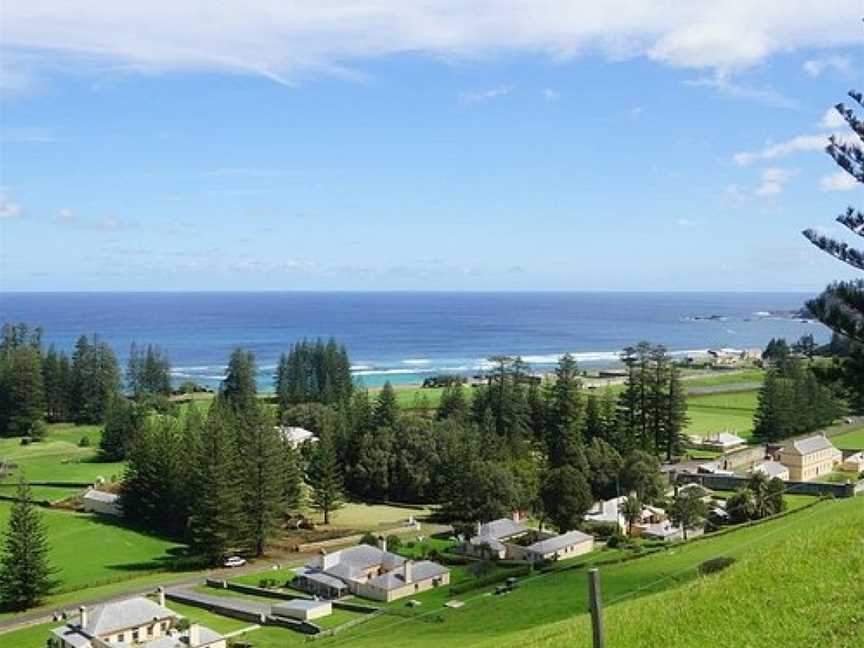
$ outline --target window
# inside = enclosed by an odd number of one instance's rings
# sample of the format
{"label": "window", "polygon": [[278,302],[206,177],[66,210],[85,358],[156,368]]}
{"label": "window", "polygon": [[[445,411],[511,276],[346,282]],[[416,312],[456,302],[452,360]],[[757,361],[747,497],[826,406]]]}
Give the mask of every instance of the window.
{"label": "window", "polygon": [[121,643],[125,641],[125,634],[123,633],[119,633],[118,636],[117,641]]}
{"label": "window", "polygon": [[132,633],[132,640],[133,642],[137,642],[139,639],[139,632],[138,630],[134,630]]}
{"label": "window", "polygon": [[152,637],[154,633],[154,629],[155,627],[156,626],[152,625],[147,628],[147,633],[149,637]]}

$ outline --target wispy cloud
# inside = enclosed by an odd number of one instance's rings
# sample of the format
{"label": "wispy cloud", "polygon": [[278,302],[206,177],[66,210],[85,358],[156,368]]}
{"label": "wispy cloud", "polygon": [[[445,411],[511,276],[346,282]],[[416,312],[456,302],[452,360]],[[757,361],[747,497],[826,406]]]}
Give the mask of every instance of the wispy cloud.
{"label": "wispy cloud", "polygon": [[862,187],[858,181],[845,171],[841,170],[829,175],[823,176],[820,180],[820,186],[823,191],[848,191]]}
{"label": "wispy cloud", "polygon": [[[320,0],[304,3],[280,3],[269,0],[248,0],[244,3],[154,0],[143,3],[69,2],[65,0],[33,0],[3,4],[4,54],[28,52],[34,55],[26,68],[13,63],[4,83],[11,88],[29,85],[29,75],[47,69],[92,70],[100,75],[202,70],[255,75],[286,85],[303,75],[320,74],[351,78],[363,77],[354,64],[407,52],[420,52],[433,57],[484,58],[496,53],[542,53],[559,60],[596,52],[610,59],[641,56],[674,67],[732,72],[755,66],[775,54],[823,46],[829,33],[832,46],[860,46],[860,0],[835,0],[828,9],[824,3],[790,0],[779,11],[777,3],[760,0],[729,0],[723,3],[701,2],[679,3],[672,12],[668,0],[609,0],[599,3],[546,0],[535,6],[520,0],[500,0],[494,3],[494,19],[489,19],[489,0],[407,3],[397,0]],[[812,69],[827,69],[817,62]]]}
{"label": "wispy cloud", "polygon": [[124,230],[136,227],[138,223],[122,220],[114,216],[109,216],[96,218],[82,217],[74,213],[71,209],[63,208],[58,213],[54,220],[56,224],[70,227],[76,229],[102,231],[117,231]]}
{"label": "wispy cloud", "polygon": [[512,93],[514,88],[511,84],[478,91],[463,92],[460,96],[460,100],[464,103],[469,104],[473,104],[486,102],[506,96]]}
{"label": "wispy cloud", "polygon": [[557,101],[560,97],[560,93],[556,90],[551,88],[544,88],[541,93],[545,101],[549,102],[553,102]]}
{"label": "wispy cloud", "polygon": [[817,135],[800,135],[786,141],[768,145],[758,151],[742,152],[734,154],[733,159],[735,163],[741,166],[746,166],[758,161],[771,160],[788,156],[798,152],[823,151],[828,144],[828,136],[824,134]]}
{"label": "wispy cloud", "polygon": [[23,215],[24,211],[21,205],[8,198],[5,193],[0,192],[0,220],[8,220],[21,217]]}
{"label": "wispy cloud", "polygon": [[685,81],[685,85],[707,87],[715,89],[720,93],[729,97],[754,101],[775,107],[790,109],[799,108],[799,102],[772,88],[750,86],[734,81],[728,73],[718,73],[710,77],[706,77]]}
{"label": "wispy cloud", "polygon": [[761,184],[754,190],[755,195],[763,197],[778,195],[782,192],[786,184],[798,173],[792,170],[775,167],[769,167],[762,170],[761,175]]}
{"label": "wispy cloud", "polygon": [[837,55],[806,60],[802,67],[804,71],[809,75],[813,77],[818,77],[827,71],[833,71],[844,76],[850,76],[853,70],[852,60],[846,56],[835,56]]}

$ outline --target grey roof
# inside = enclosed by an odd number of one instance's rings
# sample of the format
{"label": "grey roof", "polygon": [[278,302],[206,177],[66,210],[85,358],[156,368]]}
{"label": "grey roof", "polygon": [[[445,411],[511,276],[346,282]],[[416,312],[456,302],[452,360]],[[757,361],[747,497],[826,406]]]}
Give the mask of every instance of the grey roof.
{"label": "grey roof", "polygon": [[709,443],[725,445],[734,445],[746,443],[745,439],[735,434],[724,432],[710,434],[704,438],[704,443]]}
{"label": "grey roof", "polygon": [[336,559],[336,565],[321,570],[330,575],[343,579],[355,579],[365,570],[379,565],[386,570],[391,570],[403,564],[405,559],[395,554],[381,550],[377,547],[363,544],[347,548],[329,555],[328,560]]}
{"label": "grey roof", "polygon": [[[419,561],[412,564],[412,576],[411,583],[427,580],[448,573],[449,570],[442,566],[431,561]],[[380,589],[389,590],[395,589],[407,585],[403,570],[389,572],[378,576],[370,580],[369,584]]]}
{"label": "grey roof", "polygon": [[864,452],[858,452],[846,457],[845,461],[864,462]]}
{"label": "grey roof", "polygon": [[88,610],[88,623],[83,629],[88,634],[98,636],[141,625],[151,622],[156,619],[178,618],[178,615],[169,609],[143,597],[137,597],[127,600],[99,605]]}
{"label": "grey roof", "polygon": [[84,634],[76,627],[67,625],[52,629],[52,634],[58,637],[74,648],[90,648],[91,644],[90,637]]}
{"label": "grey roof", "polygon": [[528,550],[543,555],[555,552],[567,547],[593,540],[592,536],[578,531],[572,531],[539,541],[527,547]]}
{"label": "grey roof", "polygon": [[271,606],[274,614],[278,614],[280,610],[313,610],[320,607],[331,607],[332,604],[328,601],[301,599],[298,598]]}
{"label": "grey roof", "polygon": [[767,461],[757,465],[753,470],[753,472],[760,472],[764,473],[770,477],[778,477],[784,474],[788,475],[788,468],[780,463],[775,461]]}
{"label": "grey roof", "polygon": [[116,494],[94,489],[90,489],[83,495],[83,499],[87,499],[112,504],[117,502],[120,497]]}
{"label": "grey roof", "polygon": [[311,567],[302,567],[294,570],[297,575],[322,584],[335,589],[346,589],[347,587],[346,583],[340,579],[322,572],[319,569]]}
{"label": "grey roof", "polygon": [[492,551],[501,551],[506,549],[505,545],[497,539],[487,536],[474,536],[470,541],[470,545],[479,546],[487,545]]}
{"label": "grey roof", "polygon": [[803,439],[789,442],[784,446],[783,451],[795,454],[803,455],[827,449],[833,449],[834,447],[828,439],[820,434]]}
{"label": "grey roof", "polygon": [[522,534],[528,531],[527,527],[509,518],[501,518],[482,525],[477,536],[499,540]]}

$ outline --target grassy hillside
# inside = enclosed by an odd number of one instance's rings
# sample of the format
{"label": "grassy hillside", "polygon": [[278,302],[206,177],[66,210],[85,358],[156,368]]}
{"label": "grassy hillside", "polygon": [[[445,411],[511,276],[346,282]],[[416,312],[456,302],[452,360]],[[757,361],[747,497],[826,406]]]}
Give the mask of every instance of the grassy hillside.
{"label": "grassy hillside", "polygon": [[864,449],[864,429],[859,429],[831,438],[832,443],[837,447],[843,449]]}
{"label": "grassy hillside", "polygon": [[[584,568],[549,574],[524,581],[516,590],[504,596],[492,596],[487,589],[458,596],[466,604],[462,609],[450,610],[433,601],[416,609],[398,608],[332,640],[323,640],[325,645],[377,646],[386,645],[436,646],[446,645],[483,646],[516,645],[530,638],[537,646],[544,635],[524,634],[541,627],[584,617],[587,611],[587,582]],[[778,519],[672,548],[660,553],[628,562],[602,567],[604,594],[608,601],[638,598],[648,601],[651,595],[692,583],[699,587],[705,579],[698,576],[697,567],[703,561],[719,555],[732,556],[748,564],[772,555],[779,546],[797,546],[797,538],[830,536],[838,518],[850,527],[845,533],[858,534],[859,553],[861,532],[852,526],[852,521],[864,514],[864,499],[825,502]],[[837,560],[823,586],[805,588],[801,597],[839,585],[838,592],[844,595],[861,590],[861,568],[855,578],[834,576],[857,566],[842,558],[842,552],[831,557]],[[771,583],[778,596],[777,606],[783,602],[782,579],[772,578]],[[563,636],[547,645],[590,645]],[[725,595],[734,608],[744,605],[742,597]],[[650,641],[623,645],[666,645]],[[565,632],[569,624],[545,631]],[[797,567],[790,565],[785,571],[787,575]],[[794,602],[791,615],[800,602]],[[425,602],[425,594],[416,597]],[[606,556],[599,552],[594,559]],[[721,645],[709,642],[700,645]]]}
{"label": "grassy hillside", "polygon": [[[740,646],[847,647],[864,645],[864,554],[861,521],[864,517],[864,497],[824,504],[812,514],[803,513],[800,524],[738,555],[738,562],[719,574],[699,578],[681,587],[648,597],[620,602],[607,608],[605,620],[607,643],[618,648],[649,646],[680,647],[734,645]],[[590,621],[585,615],[573,619],[513,636],[498,645],[526,647],[533,646],[590,645]]]}

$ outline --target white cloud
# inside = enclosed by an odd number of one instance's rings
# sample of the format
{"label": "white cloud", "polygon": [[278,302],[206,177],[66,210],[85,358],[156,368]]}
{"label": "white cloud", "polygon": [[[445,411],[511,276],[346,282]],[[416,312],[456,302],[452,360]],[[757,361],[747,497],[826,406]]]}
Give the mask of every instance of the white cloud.
{"label": "white cloud", "polygon": [[860,187],[860,184],[849,174],[842,170],[829,175],[823,176],[820,180],[820,187],[825,191],[849,191]]}
{"label": "white cloud", "polygon": [[801,135],[780,143],[769,145],[758,151],[736,153],[733,157],[734,162],[741,166],[746,166],[761,160],[770,160],[788,156],[797,152],[824,151],[829,142],[827,135]]}
{"label": "white cloud", "polygon": [[721,71],[710,77],[706,77],[693,80],[685,81],[686,85],[710,87],[727,96],[735,98],[752,100],[772,106],[783,108],[795,108],[799,105],[797,101],[771,88],[763,88],[748,86],[732,81],[729,74]]}
{"label": "white cloud", "polygon": [[676,220],[676,224],[681,227],[693,227],[696,223],[690,219],[686,218],[679,218]]}
{"label": "white cloud", "polygon": [[811,76],[818,77],[822,75],[825,71],[832,70],[846,76],[850,75],[852,71],[852,63],[849,57],[841,56],[829,56],[826,57],[808,60],[803,64],[804,71]]}
{"label": "white cloud", "polygon": [[836,129],[847,125],[845,120],[835,108],[828,109],[819,124],[820,127],[827,129]]}
{"label": "white cloud", "polygon": [[796,171],[774,167],[769,167],[762,170],[761,177],[761,183],[756,189],[754,193],[758,196],[773,196],[781,193],[789,180],[796,175]]}
{"label": "white cloud", "polygon": [[113,216],[109,216],[101,218],[86,218],[78,216],[71,209],[63,208],[58,211],[55,221],[58,224],[82,230],[113,231],[125,230],[136,226],[136,223],[129,221],[125,221]]}
{"label": "white cloud", "polygon": [[189,70],[214,70],[259,75],[279,83],[291,83],[299,74],[320,73],[356,77],[355,63],[402,53],[418,53],[446,59],[477,58],[499,52],[537,53],[561,60],[592,51],[616,60],[640,56],[672,66],[730,72],[756,65],[774,54],[814,47],[860,46],[860,0],[773,0],[727,0],[675,2],[668,0],[608,0],[604,3],[564,0],[418,0],[408,3],[398,0],[318,0],[300,3],[281,0],[249,0],[245,2],[213,2],[209,0],[151,0],[147,2],[105,2],[101,0],[31,0],[0,4],[5,58],[30,56],[26,66],[13,64],[6,75],[12,88],[30,85],[29,75],[51,69],[98,70],[102,75]]}
{"label": "white cloud", "polygon": [[20,204],[16,203],[9,199],[7,197],[4,193],[0,193],[0,220],[14,219],[20,217],[23,213],[23,209]]}
{"label": "white cloud", "polygon": [[469,104],[485,102],[512,94],[513,86],[500,86],[495,88],[479,91],[465,92],[460,95],[460,99],[464,102]]}
{"label": "white cloud", "polygon": [[552,88],[546,88],[542,90],[542,95],[544,99],[548,102],[552,102],[557,101],[560,97],[560,93]]}

